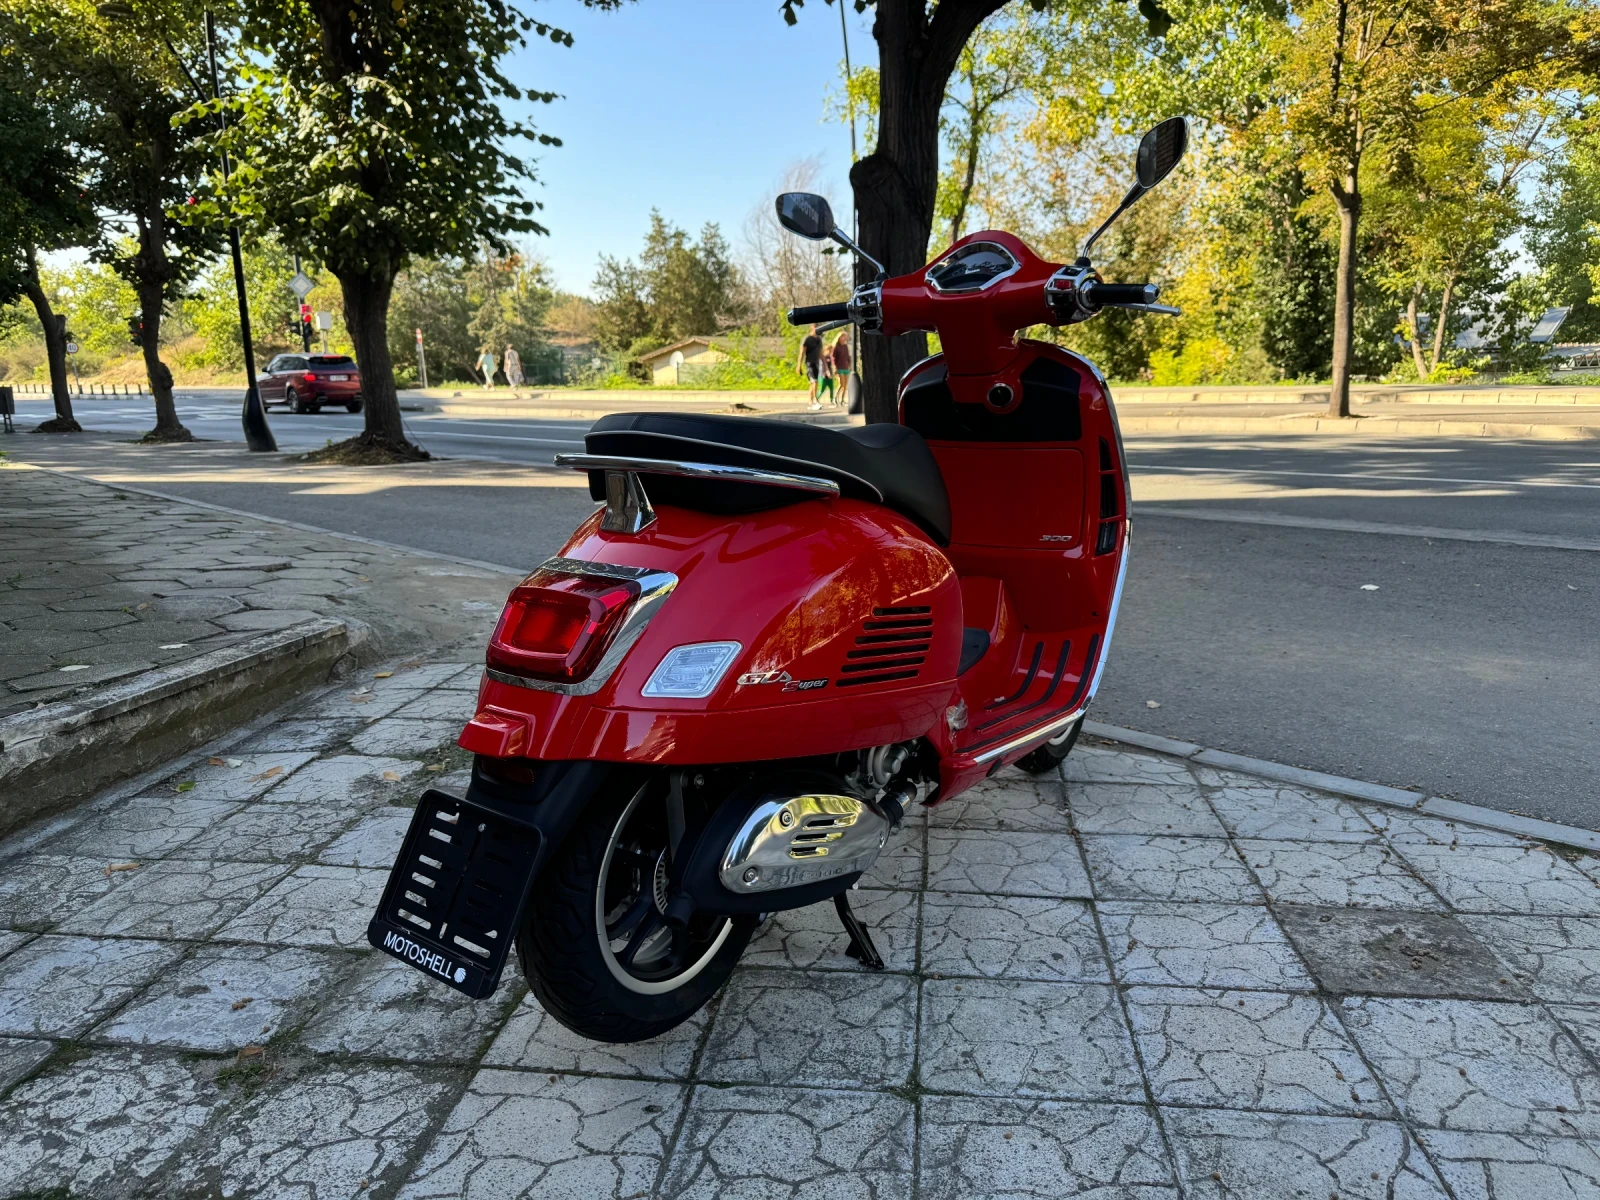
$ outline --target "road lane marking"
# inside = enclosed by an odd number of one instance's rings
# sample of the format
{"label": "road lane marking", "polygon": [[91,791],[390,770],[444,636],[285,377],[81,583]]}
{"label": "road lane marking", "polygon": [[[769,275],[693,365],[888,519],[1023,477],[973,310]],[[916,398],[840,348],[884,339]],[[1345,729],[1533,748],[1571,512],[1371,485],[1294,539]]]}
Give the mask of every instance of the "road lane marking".
{"label": "road lane marking", "polygon": [[1540,480],[1508,480],[1476,478],[1437,477],[1414,475],[1392,475],[1364,472],[1322,472],[1281,470],[1246,467],[1234,468],[1190,467],[1150,464],[1142,467],[1136,464],[1130,464],[1134,475],[1176,473],[1222,475],[1229,475],[1241,478],[1251,476],[1271,476],[1340,479],[1363,479],[1407,483],[1436,483],[1524,487],[1568,488],[1600,490],[1600,482],[1564,482]]}
{"label": "road lane marking", "polygon": [[1304,517],[1272,513],[1249,513],[1232,510],[1201,511],[1135,503],[1131,508],[1131,516],[1145,515],[1194,520],[1424,538],[1434,540],[1449,540],[1543,548],[1600,552],[1600,540],[1564,537],[1519,531],[1500,532]]}

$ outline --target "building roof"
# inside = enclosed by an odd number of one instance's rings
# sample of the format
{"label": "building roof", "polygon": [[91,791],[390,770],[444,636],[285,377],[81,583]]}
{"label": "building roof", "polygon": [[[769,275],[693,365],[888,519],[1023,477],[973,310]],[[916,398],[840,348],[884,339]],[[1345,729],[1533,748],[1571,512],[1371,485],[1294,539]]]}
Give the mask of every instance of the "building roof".
{"label": "building roof", "polygon": [[781,356],[786,352],[784,339],[774,336],[742,337],[731,337],[719,335],[696,335],[662,347],[640,354],[637,360],[646,365],[669,356],[676,351],[686,350],[692,346],[712,347],[728,353],[752,354],[757,357]]}

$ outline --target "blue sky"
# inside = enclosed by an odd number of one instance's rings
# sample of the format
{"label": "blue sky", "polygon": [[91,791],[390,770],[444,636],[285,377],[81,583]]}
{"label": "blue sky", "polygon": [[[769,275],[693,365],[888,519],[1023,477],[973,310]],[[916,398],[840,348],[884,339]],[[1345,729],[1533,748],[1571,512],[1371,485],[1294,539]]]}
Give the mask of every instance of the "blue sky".
{"label": "blue sky", "polygon": [[525,5],[529,15],[567,29],[574,36],[574,47],[534,40],[508,64],[508,74],[519,85],[563,94],[533,114],[542,130],[561,138],[564,145],[539,151],[539,181],[528,194],[546,205],[541,218],[551,236],[531,239],[530,248],[550,263],[560,287],[587,293],[600,255],[635,255],[648,225],[652,206],[668,220],[695,233],[707,220],[719,222],[725,235],[737,246],[744,219],[757,202],[769,200],[774,184],[792,162],[812,156],[822,159],[823,177],[836,204],[847,206],[846,175],[849,165],[849,129],[823,119],[824,98],[838,84],[841,55],[838,3],[847,3],[852,65],[876,62],[868,15],[857,15],[847,0],[811,0],[800,12],[798,26],[785,26],[777,0],[638,0],[615,12],[595,12],[572,0],[549,0]]}

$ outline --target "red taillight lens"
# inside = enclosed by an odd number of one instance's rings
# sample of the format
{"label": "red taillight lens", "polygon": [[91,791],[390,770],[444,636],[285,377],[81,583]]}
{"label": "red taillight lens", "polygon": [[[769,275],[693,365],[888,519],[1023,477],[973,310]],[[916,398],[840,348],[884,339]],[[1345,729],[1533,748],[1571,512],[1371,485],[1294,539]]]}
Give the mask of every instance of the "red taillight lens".
{"label": "red taillight lens", "polygon": [[538,570],[522,582],[510,596],[488,647],[488,666],[521,675],[558,682],[578,682],[590,676],[609,645],[641,588],[635,582]]}

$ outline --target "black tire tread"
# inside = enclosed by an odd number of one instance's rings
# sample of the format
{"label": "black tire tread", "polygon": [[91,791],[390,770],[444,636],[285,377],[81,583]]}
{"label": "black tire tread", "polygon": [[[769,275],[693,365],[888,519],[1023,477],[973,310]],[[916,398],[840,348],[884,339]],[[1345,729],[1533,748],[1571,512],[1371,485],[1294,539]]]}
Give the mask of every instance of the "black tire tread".
{"label": "black tire tread", "polygon": [[719,954],[699,975],[675,992],[652,996],[629,992],[615,981],[600,955],[594,922],[593,890],[613,826],[633,791],[628,787],[621,795],[597,796],[539,877],[517,944],[520,965],[537,1001],[553,1018],[583,1037],[610,1043],[629,1043],[656,1037],[687,1020],[719,990],[742,953],[752,931],[754,922],[738,920]]}

